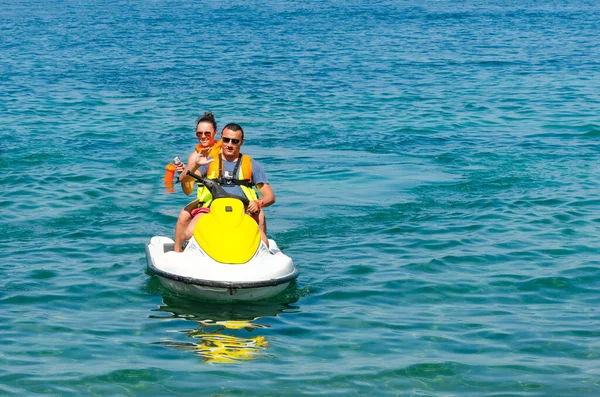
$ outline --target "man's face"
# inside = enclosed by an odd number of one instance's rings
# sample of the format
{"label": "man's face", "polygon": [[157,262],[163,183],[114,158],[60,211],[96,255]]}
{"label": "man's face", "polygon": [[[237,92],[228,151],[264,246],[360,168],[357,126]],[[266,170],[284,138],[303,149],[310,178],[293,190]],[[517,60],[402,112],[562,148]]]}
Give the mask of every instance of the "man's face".
{"label": "man's face", "polygon": [[214,145],[214,139],[216,134],[216,130],[214,130],[212,123],[203,121],[199,123],[196,129],[196,135],[200,144],[204,147],[210,147]]}
{"label": "man's face", "polygon": [[239,154],[241,145],[243,144],[242,135],[242,131],[233,131],[229,129],[223,130],[221,139],[222,141],[222,152],[225,156],[230,157],[237,157]]}

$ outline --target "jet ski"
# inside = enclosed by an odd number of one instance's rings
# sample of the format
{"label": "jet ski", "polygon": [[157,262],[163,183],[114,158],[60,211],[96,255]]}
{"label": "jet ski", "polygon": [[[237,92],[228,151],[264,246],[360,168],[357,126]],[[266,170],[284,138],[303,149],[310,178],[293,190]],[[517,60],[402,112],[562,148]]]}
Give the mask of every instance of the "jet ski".
{"label": "jet ski", "polygon": [[154,236],[146,246],[146,255],[149,270],[157,276],[163,286],[179,294],[201,299],[228,301],[245,301],[265,299],[275,296],[287,288],[291,281],[298,277],[298,272],[292,260],[279,249],[275,241],[269,238],[269,247],[261,240],[257,222],[244,212],[249,200],[227,193],[216,181],[190,173],[196,179],[211,191],[213,198],[209,213],[205,214],[198,220],[192,236],[183,252],[174,252],[174,242],[170,237]]}

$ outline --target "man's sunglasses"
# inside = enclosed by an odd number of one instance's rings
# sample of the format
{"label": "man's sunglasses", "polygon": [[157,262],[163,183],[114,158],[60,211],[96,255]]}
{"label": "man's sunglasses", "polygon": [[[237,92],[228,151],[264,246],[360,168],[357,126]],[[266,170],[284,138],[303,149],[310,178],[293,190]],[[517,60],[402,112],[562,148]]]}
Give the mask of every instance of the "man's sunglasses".
{"label": "man's sunglasses", "polygon": [[208,131],[197,131],[196,134],[197,137],[206,136],[211,136],[212,134],[212,132]]}
{"label": "man's sunglasses", "polygon": [[231,142],[232,144],[237,145],[239,144],[241,140],[239,139],[233,139],[226,137],[222,137],[222,142],[227,144]]}

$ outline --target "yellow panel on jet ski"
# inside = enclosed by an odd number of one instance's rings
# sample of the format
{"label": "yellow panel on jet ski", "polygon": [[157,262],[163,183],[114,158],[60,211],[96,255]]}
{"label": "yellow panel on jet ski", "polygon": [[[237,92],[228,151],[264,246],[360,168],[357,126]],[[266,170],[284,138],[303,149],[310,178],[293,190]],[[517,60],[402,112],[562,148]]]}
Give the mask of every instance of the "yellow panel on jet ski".
{"label": "yellow panel on jet ski", "polygon": [[260,234],[257,223],[250,217],[245,214],[244,206],[240,200],[228,198],[221,198],[213,201],[211,205],[211,211],[199,219],[194,230],[194,237],[202,249],[212,258],[220,263],[241,264],[248,262],[254,255],[260,243]]}

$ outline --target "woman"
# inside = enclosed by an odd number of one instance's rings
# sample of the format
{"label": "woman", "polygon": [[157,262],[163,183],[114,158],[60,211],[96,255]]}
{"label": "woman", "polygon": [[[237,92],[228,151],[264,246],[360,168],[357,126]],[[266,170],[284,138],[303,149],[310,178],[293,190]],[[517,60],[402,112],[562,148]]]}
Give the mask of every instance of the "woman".
{"label": "woman", "polygon": [[[186,174],[189,171],[195,173],[200,165],[210,163],[214,157],[218,156],[221,145],[221,141],[215,141],[215,137],[217,132],[217,124],[214,116],[211,112],[207,112],[197,120],[196,127],[196,136],[199,143],[189,157],[186,166],[181,165],[177,170],[181,174],[180,179],[181,185],[185,194],[188,195],[193,191],[195,179]],[[183,233],[198,212],[199,203],[197,199],[186,205],[180,212],[175,230],[175,252],[181,252],[181,247],[183,240]]]}

